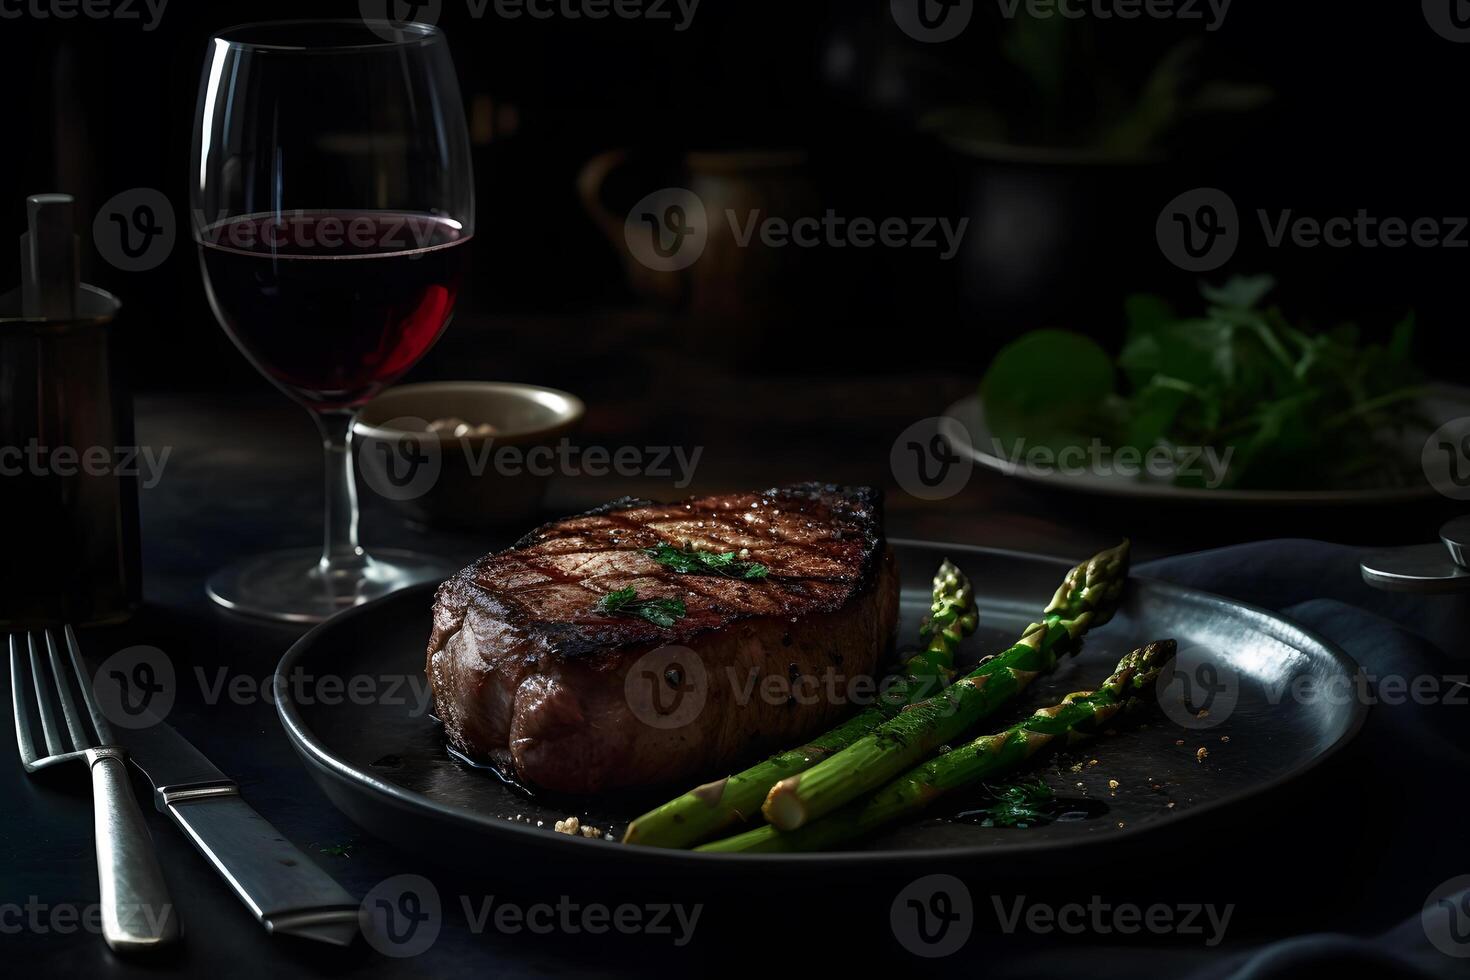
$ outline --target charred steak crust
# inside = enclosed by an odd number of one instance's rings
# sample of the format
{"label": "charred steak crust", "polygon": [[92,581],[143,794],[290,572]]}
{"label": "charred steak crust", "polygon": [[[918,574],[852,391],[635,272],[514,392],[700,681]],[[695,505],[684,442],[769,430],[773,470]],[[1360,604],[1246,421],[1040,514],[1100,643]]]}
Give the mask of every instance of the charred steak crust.
{"label": "charred steak crust", "polygon": [[[466,754],[515,766],[518,776],[549,788],[581,792],[681,777],[773,739],[799,738],[845,712],[841,704],[759,706],[736,702],[723,675],[713,684],[712,701],[696,724],[679,732],[655,732],[630,715],[622,684],[637,658],[663,646],[687,646],[705,659],[711,669],[819,672],[826,668],[851,676],[871,674],[891,644],[897,621],[897,577],[882,535],[881,494],[873,489],[807,483],[750,493],[698,497],[668,505],[628,497],[538,528],[505,551],[487,556],[445,582],[437,592],[427,662],[436,709],[452,744]],[[642,552],[659,543],[725,552],[744,549],[771,571],[757,581],[673,573]],[[594,608],[602,594],[631,586],[641,598],[682,598],[688,612],[667,629],[635,617],[603,615]]]}
{"label": "charred steak crust", "polygon": [[[545,561],[599,552],[636,552],[659,544],[711,546],[713,550],[746,547],[771,569],[767,581],[783,583],[799,599],[793,612],[829,612],[841,609],[852,595],[871,588],[882,546],[881,491],[866,487],[847,488],[828,484],[803,483],[757,493],[692,499],[672,505],[635,498],[621,498],[575,516],[543,525],[523,536],[508,551],[491,555],[456,574],[439,589],[436,602],[461,587],[483,594],[506,594],[495,586],[495,577],[511,570],[543,578],[537,584],[570,584],[578,587],[576,602],[548,617],[541,608],[501,599],[504,621],[540,638],[549,654],[565,657],[593,655],[612,647],[643,642],[684,643],[701,632],[724,627],[742,618],[783,614],[784,608],[753,608],[740,602],[759,594],[760,584],[670,573],[645,556],[633,555],[616,569],[582,578],[562,564]],[[751,510],[751,500],[768,510],[803,513],[815,507],[860,558],[856,568],[842,568],[838,574],[812,575],[807,567],[772,564],[769,548],[772,542],[737,525],[727,514],[739,515]],[[632,584],[641,598],[684,597],[690,613],[669,630],[639,619],[596,615],[592,609],[604,593]],[[648,526],[650,516],[684,526],[694,512],[693,523],[721,521],[723,531],[749,543],[742,545],[695,526],[692,537],[666,533]],[[711,606],[701,615],[685,588],[710,598]],[[843,585],[847,588],[810,588],[806,582]]]}

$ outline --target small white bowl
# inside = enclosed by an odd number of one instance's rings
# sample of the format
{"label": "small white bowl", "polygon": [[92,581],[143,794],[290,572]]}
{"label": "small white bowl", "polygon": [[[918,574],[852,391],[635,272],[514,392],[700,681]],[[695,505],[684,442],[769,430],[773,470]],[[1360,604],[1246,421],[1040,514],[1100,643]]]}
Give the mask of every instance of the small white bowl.
{"label": "small white bowl", "polygon": [[[410,518],[424,523],[477,529],[524,521],[537,513],[551,474],[526,467],[505,467],[506,447],[514,447],[510,460],[537,446],[555,447],[585,414],[584,402],[568,392],[534,385],[503,382],[454,381],[403,385],[382,392],[362,408],[353,431],[359,446],[358,461],[368,492],[377,492]],[[460,419],[472,426],[487,424],[494,427],[494,434],[455,436],[451,431],[430,432],[428,424],[441,419]]]}

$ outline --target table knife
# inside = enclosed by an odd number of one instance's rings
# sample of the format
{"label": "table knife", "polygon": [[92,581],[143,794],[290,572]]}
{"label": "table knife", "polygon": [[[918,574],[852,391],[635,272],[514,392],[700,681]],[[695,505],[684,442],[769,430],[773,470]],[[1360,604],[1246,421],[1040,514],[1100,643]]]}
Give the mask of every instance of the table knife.
{"label": "table knife", "polygon": [[154,804],[184,832],[267,930],[338,945],[348,945],[358,930],[359,902],[290,842],[241,797],[237,785],[167,723],[159,720],[127,732],[128,756],[154,788]]}

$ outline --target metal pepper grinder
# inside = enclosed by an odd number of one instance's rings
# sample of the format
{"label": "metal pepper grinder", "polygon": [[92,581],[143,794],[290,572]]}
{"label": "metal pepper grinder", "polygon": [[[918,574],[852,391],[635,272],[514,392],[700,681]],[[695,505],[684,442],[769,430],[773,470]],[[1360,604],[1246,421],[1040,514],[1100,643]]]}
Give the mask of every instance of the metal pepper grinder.
{"label": "metal pepper grinder", "polygon": [[28,232],[21,236],[22,287],[0,297],[0,536],[5,554],[0,563],[0,627],[69,622],[79,625],[122,620],[136,608],[141,598],[137,481],[131,397],[120,372],[111,326],[122,305],[112,294],[80,282],[74,200],[67,194],[42,194],[27,198]]}

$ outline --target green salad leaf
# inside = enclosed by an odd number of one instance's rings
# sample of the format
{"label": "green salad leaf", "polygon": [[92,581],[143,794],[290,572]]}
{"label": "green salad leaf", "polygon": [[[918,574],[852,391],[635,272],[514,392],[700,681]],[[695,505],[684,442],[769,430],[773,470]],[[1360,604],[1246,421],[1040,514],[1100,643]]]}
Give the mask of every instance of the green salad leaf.
{"label": "green salad leaf", "polygon": [[1008,445],[1020,440],[1059,448],[1077,441],[1093,428],[1095,410],[1100,401],[1115,390],[1113,359],[1094,340],[1073,332],[1049,329],[1030,332],[1000,351],[980,387],[991,432]]}

